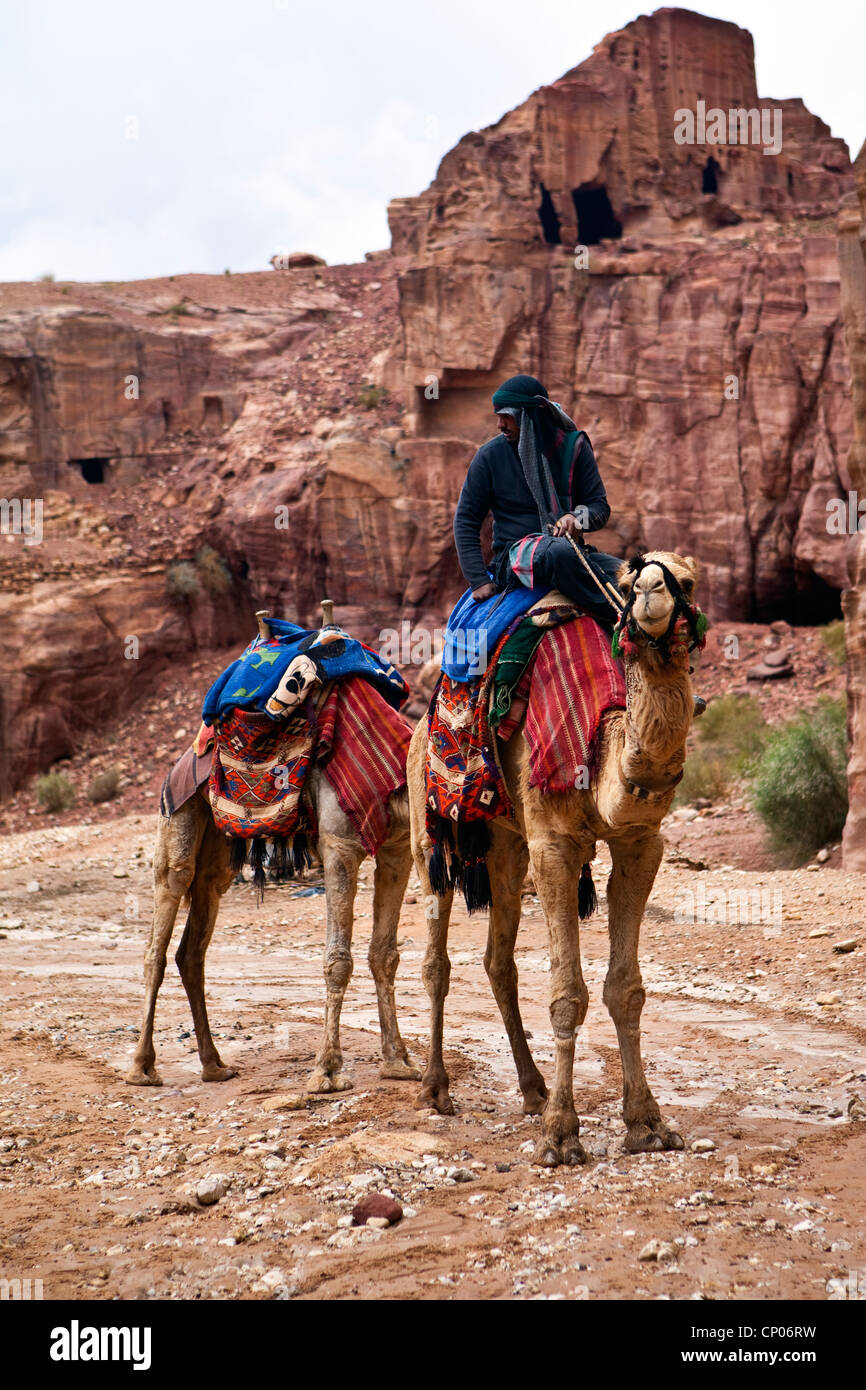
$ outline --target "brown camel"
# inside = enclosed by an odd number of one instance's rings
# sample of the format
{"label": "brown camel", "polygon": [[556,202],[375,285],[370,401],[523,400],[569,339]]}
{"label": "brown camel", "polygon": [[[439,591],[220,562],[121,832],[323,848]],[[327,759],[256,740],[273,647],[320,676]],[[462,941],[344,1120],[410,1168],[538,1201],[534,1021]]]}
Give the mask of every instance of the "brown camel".
{"label": "brown camel", "polygon": [[[579,943],[578,888],[581,864],[593,859],[597,839],[607,841],[613,864],[607,887],[611,957],[602,995],[616,1027],[623,1068],[625,1147],[630,1152],[683,1148],[683,1139],[664,1122],[644,1074],[640,1045],[640,1020],[645,998],[638,961],[639,928],[664,849],[659,826],[670,807],[685,758],[686,739],[693,715],[693,699],[687,659],[680,653],[667,658],[652,642],[666,632],[675,604],[659,565],[648,563],[636,577],[621,567],[618,584],[625,595],[634,583],[635,653],[625,658],[627,709],[606,716],[597,772],[588,788],[546,796],[529,786],[529,749],[521,729],[499,750],[516,817],[493,819],[488,863],[492,902],[484,964],[510,1040],[526,1113],[544,1116],[535,1160],[545,1166],[586,1161],[572,1092],[576,1033],[587,1011],[588,992],[582,976]],[[428,869],[430,842],[425,829],[425,724],[423,720],[414,733],[407,761],[413,853],[424,890],[432,907],[422,976],[431,1002],[431,1045],[417,1106],[454,1113],[443,1056],[443,1013],[451,973],[446,941],[453,894],[437,898],[431,892]],[[519,1011],[514,947],[520,918],[521,889],[529,862],[548,927],[551,969],[550,1014],[555,1041],[555,1075],[551,1095],[531,1055]],[[666,565],[690,603],[699,571],[695,559],[657,550],[645,558]]]}
{"label": "brown camel", "polygon": [[[153,1028],[157,995],[165,972],[167,950],[181,900],[188,899],[190,911],[175,959],[190,1002],[204,1082],[226,1081],[238,1073],[222,1061],[210,1030],[204,994],[204,961],[223,895],[232,881],[228,842],[215,826],[206,792],[200,791],[169,818],[160,817],[154,856],[154,915],[145,957],[145,1006],[141,1033],[127,1083],[138,1085],[162,1085],[155,1067]],[[353,1084],[344,1072],[339,1027],[342,1002],[353,968],[351,947],[357,874],[366,852],[321,770],[314,768],[307,782],[319,825],[317,852],[323,864],[327,915],[324,967],[327,994],[323,1039],[306,1089],[312,1093],[347,1090]],[[373,917],[369,962],[376,986],[382,1041],[382,1078],[419,1080],[421,1072],[411,1064],[397,1021],[393,984],[399,960],[396,943],[398,920],[411,865],[407,796],[405,789],[389,798],[390,830],[375,859]]]}

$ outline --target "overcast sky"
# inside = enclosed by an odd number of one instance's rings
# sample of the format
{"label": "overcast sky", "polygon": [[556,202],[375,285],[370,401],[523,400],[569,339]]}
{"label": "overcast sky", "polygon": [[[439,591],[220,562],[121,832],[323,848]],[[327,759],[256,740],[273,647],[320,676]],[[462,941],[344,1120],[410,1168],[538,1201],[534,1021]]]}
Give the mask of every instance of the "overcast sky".
{"label": "overcast sky", "polygon": [[[358,260],[389,243],[385,208],[390,197],[417,194],[429,184],[444,153],[468,130],[490,124],[536,89],[582,61],[605,34],[654,7],[612,0],[596,6],[575,0],[430,0],[142,0],[4,0],[0,33],[0,280],[33,279],[50,272],[59,279],[116,280],[181,272],[264,269],[274,251],[309,249],[334,262]],[[866,6],[841,0],[731,0],[694,7],[751,29],[755,42],[759,93],[776,98],[800,96],[856,154],[866,134],[863,57],[866,47]]]}

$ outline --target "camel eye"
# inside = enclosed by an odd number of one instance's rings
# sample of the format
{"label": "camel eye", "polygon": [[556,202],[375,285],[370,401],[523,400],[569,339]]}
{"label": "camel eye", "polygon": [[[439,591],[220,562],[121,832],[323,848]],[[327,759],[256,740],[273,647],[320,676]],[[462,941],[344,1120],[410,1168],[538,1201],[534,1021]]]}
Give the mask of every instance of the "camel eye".
{"label": "camel eye", "polygon": [[687,577],[683,577],[680,582],[681,589],[686,596],[691,597],[694,590],[695,582],[693,578]]}

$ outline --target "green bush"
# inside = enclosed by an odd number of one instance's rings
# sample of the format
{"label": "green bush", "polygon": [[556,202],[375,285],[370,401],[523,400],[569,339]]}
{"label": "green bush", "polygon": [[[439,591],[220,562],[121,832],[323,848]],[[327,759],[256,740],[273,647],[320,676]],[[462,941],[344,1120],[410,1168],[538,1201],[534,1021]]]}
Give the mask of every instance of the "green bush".
{"label": "green bush", "polygon": [[229,593],[233,585],[232,575],[225,559],[211,546],[205,545],[198,552],[196,556],[195,567],[197,573],[206,590],[212,594],[223,595]]}
{"label": "green bush", "polygon": [[772,733],[756,768],[754,784],[754,806],[766,825],[772,848],[789,863],[801,863],[827,843],[840,838],[848,807],[846,771],[847,759],[846,702],[824,698]]}
{"label": "green bush", "polygon": [[370,410],[376,409],[384,400],[387,394],[385,388],[369,384],[365,384],[360,389],[358,395],[359,404],[365,409]]}
{"label": "green bush", "polygon": [[732,781],[748,772],[765,745],[769,730],[756,697],[727,695],[712,701],[694,726],[693,741],[688,754],[676,799],[679,804],[688,804],[700,797],[715,801],[723,797]]}
{"label": "green bush", "polygon": [[171,318],[175,320],[181,316],[187,316],[191,313],[185,302],[178,302],[173,305],[166,311]]}
{"label": "green bush", "polygon": [[833,663],[840,666],[846,663],[845,625],[843,620],[838,620],[828,624],[821,629],[821,638],[826,651]]}
{"label": "green bush", "polygon": [[58,772],[50,772],[39,777],[36,782],[36,793],[38,801],[47,812],[54,813],[66,809],[72,805],[75,799],[75,791],[68,779]]}
{"label": "green bush", "polygon": [[93,778],[86,790],[87,799],[93,803],[101,803],[113,799],[117,794],[121,776],[120,768],[113,767]]}
{"label": "green bush", "polygon": [[188,599],[199,593],[199,579],[194,565],[188,561],[178,561],[169,566],[166,572],[166,590],[171,598]]}

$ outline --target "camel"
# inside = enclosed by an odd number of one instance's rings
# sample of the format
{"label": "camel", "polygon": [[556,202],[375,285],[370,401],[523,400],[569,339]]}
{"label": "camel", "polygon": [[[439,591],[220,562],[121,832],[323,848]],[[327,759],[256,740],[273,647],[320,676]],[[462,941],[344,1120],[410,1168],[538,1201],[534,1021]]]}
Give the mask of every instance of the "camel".
{"label": "camel", "polygon": [[[224,1082],[237,1075],[237,1069],[223,1063],[210,1030],[204,994],[204,958],[213,933],[221,899],[233,880],[228,841],[215,825],[205,786],[170,817],[159,816],[154,857],[154,912],[145,957],[145,1007],[138,1045],[126,1081],[135,1085],[162,1085],[155,1064],[153,1029],[157,995],[164,976],[167,950],[181,900],[187,899],[190,905],[185,928],[175,957],[191,1007],[204,1082]],[[324,958],[326,1002],[323,1038],[306,1088],[309,1093],[339,1092],[353,1086],[344,1069],[339,1027],[344,995],[353,971],[351,945],[358,870],[367,853],[320,768],[313,767],[306,783],[318,822],[317,854],[323,863],[327,919]],[[383,1058],[379,1074],[386,1079],[419,1080],[422,1073],[411,1062],[399,1031],[393,985],[399,960],[396,939],[399,916],[411,866],[407,791],[403,789],[389,798],[389,831],[375,858],[372,932],[368,957],[377,992]]]}
{"label": "camel", "polygon": [[[665,565],[691,604],[698,575],[697,561],[668,552],[652,551],[637,576],[622,565],[617,581],[624,596],[634,587],[632,653],[625,658],[627,709],[609,713],[603,724],[598,769],[588,788],[545,796],[529,786],[529,751],[522,727],[500,748],[502,768],[515,811],[514,821],[501,817],[490,822],[491,840],[487,860],[491,883],[489,929],[484,964],[509,1038],[526,1113],[543,1115],[534,1161],[546,1167],[586,1162],[572,1093],[576,1034],[587,1012],[588,994],[580,966],[578,891],[581,865],[593,859],[597,839],[607,841],[613,864],[607,887],[611,955],[602,997],[615,1023],[623,1069],[623,1113],[628,1153],[683,1148],[683,1138],[665,1123],[645,1077],[640,1046],[640,1020],[645,998],[638,961],[639,931],[644,909],[664,852],[659,826],[670,807],[685,758],[686,740],[694,710],[687,658],[682,648],[669,657],[655,642],[667,632],[676,604],[659,564]],[[454,1113],[443,1055],[444,1004],[450,981],[447,935],[453,895],[433,896],[428,871],[430,841],[425,828],[425,720],[413,734],[408,760],[411,833],[415,863],[431,912],[422,974],[431,1005],[431,1047],[416,1106],[446,1114]],[[555,1072],[551,1094],[530,1052],[519,1009],[514,951],[527,863],[531,868],[548,929],[551,970],[549,1011],[555,1040]]]}

